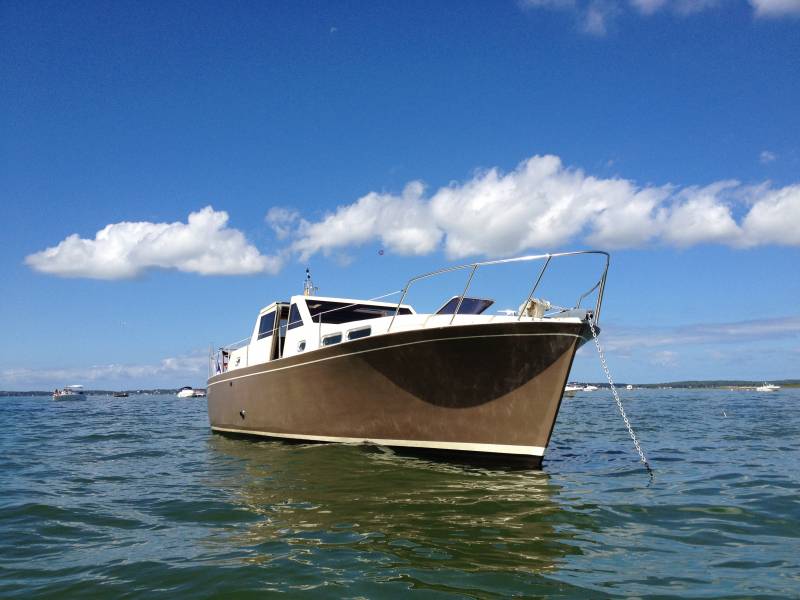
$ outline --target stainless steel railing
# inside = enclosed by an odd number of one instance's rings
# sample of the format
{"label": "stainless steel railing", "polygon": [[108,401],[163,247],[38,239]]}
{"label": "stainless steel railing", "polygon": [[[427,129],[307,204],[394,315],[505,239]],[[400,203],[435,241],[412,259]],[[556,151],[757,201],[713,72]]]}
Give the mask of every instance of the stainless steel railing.
{"label": "stainless steel railing", "polygon": [[[527,306],[538,288],[552,259],[582,255],[600,255],[605,256],[604,266],[599,280],[588,290],[580,296],[574,308],[580,308],[582,301],[596,290],[598,291],[594,311],[594,320],[596,324],[599,320],[605,285],[610,264],[610,254],[604,251],[592,250],[576,251],[535,255],[471,263],[448,267],[413,277],[408,281],[402,290],[401,296],[387,330],[390,331],[396,317],[412,285],[421,280],[460,270],[469,269],[470,272],[464,289],[459,297],[457,305],[450,322],[452,324],[470,287],[476,272],[479,268],[496,265],[520,262],[544,260],[545,261],[531,290],[522,306]],[[519,319],[523,317],[521,309]]]}

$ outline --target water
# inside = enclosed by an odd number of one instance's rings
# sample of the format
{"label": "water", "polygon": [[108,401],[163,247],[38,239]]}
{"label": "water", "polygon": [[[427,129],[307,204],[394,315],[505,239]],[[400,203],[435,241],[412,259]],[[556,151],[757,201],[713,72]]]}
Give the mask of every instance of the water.
{"label": "water", "polygon": [[289,597],[329,598],[352,597],[490,598],[523,597],[783,598],[800,596],[800,389],[772,393],[671,390],[622,391],[625,403],[657,474],[652,484],[642,470],[607,389],[565,400],[543,471],[508,471],[469,467],[398,456],[384,449],[333,445],[300,445],[226,438],[209,433],[204,401],[157,396],[90,397],[84,402],[54,402],[48,398],[0,398],[0,597],[262,597],[266,591],[288,592]]}

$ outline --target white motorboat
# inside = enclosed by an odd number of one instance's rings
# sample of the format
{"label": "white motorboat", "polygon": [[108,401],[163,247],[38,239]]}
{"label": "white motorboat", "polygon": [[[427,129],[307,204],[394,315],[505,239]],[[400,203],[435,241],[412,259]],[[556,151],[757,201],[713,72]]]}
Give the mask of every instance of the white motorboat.
{"label": "white motorboat", "polygon": [[83,390],[83,385],[70,385],[63,388],[54,390],[52,397],[55,400],[83,400],[86,396]]}
{"label": "white motorboat", "polygon": [[579,390],[580,392],[583,388],[580,386],[573,384],[567,384],[564,389],[564,397],[574,397]]}
{"label": "white motorboat", "polygon": [[[318,442],[369,443],[409,450],[490,457],[539,465],[549,442],[577,349],[599,331],[597,327],[608,267],[607,252],[583,251],[520,257],[455,266],[410,278],[399,294],[399,301],[386,302],[383,295],[369,300],[320,296],[308,277],[303,294],[270,303],[259,311],[249,337],[219,349],[209,360],[208,407],[210,426],[216,432]],[[551,259],[590,254],[603,259],[600,279],[571,305],[558,306],[535,296]],[[476,272],[492,268],[497,273],[517,265],[527,279],[511,280],[497,290],[501,294],[525,293],[519,310],[503,314],[487,314],[495,300],[468,295]],[[458,270],[465,274],[466,284],[458,283],[457,295],[447,294],[438,310],[418,312],[405,301],[414,283]],[[532,261],[540,261],[539,275],[528,283],[529,272],[525,267]],[[593,308],[582,306],[583,301],[594,296]],[[573,286],[585,289],[577,279]]]}
{"label": "white motorboat", "polygon": [[587,391],[587,392],[599,390],[597,389],[600,389],[596,386],[589,384],[588,384],[582,388],[582,391]]}
{"label": "white motorboat", "polygon": [[755,388],[757,392],[769,392],[776,391],[780,389],[780,386],[773,384],[769,384],[765,382],[764,383],[764,384]]}
{"label": "white motorboat", "polygon": [[199,389],[195,389],[190,386],[185,386],[180,389],[177,394],[178,398],[204,397],[206,394],[205,390]]}
{"label": "white motorboat", "polygon": [[628,384],[627,386],[626,384],[626,390],[633,390],[634,388],[632,384]]}

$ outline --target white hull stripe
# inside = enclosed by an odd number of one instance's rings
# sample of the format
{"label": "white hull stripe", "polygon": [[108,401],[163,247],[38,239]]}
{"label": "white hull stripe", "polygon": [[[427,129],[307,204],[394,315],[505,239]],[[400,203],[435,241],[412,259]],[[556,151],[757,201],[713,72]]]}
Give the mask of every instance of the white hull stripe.
{"label": "white hull stripe", "polygon": [[[458,340],[506,337],[524,337],[557,336],[580,338],[578,334],[558,333],[529,333],[527,334],[501,334],[439,338],[425,340],[421,340],[358,351],[346,354],[341,354],[333,356],[304,362],[294,365],[290,365],[224,379],[220,381],[209,383],[207,387],[239,379],[276,372],[284,370],[351,356],[367,353],[433,342]],[[266,365],[270,365],[273,361],[268,361],[251,366]]]}
{"label": "white hull stripe", "polygon": [[540,457],[544,454],[545,447],[533,446],[456,442],[383,439],[375,438],[363,438],[328,436],[284,433],[279,433],[212,426],[213,431],[263,436],[267,437],[327,442],[333,442],[355,444],[372,444],[386,446],[408,447],[479,452],[503,454],[526,455]]}

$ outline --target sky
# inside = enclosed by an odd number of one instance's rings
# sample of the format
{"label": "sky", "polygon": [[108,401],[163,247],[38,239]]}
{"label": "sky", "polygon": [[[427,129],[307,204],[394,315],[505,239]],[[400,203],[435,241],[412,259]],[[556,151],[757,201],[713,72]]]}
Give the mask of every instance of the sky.
{"label": "sky", "polygon": [[[499,0],[492,2],[21,2],[0,2],[0,235],[0,390],[48,389],[74,383],[102,389],[205,386],[208,348],[249,336],[259,308],[300,292],[307,265],[323,295],[370,298],[401,289],[407,278],[442,266],[517,255],[586,248],[609,250],[612,260],[602,317],[602,339],[615,379],[640,383],[692,379],[783,379],[800,375],[800,0]],[[567,268],[546,280],[542,293],[561,305],[573,276],[592,274]],[[586,346],[575,361],[573,380],[602,381],[595,350]],[[419,309],[457,293],[464,282],[450,281],[421,293]]]}

